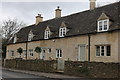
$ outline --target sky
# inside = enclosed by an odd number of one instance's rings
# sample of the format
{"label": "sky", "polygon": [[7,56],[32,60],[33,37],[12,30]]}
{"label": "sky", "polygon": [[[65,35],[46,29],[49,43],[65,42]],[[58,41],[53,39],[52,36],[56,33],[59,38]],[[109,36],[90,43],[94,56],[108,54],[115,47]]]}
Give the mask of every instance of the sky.
{"label": "sky", "polygon": [[[41,14],[43,18],[44,21],[47,20],[51,19],[55,17],[55,8],[56,10],[57,6],[60,6],[60,9],[62,9],[62,16],[65,16],[79,12],[81,12],[89,9],[89,0],[1,0],[0,5],[0,23],[2,23],[2,21],[7,20],[9,18],[13,19],[16,18],[20,21],[22,21],[27,24],[25,25],[30,25],[35,23],[35,16],[37,16],[37,14]],[[100,5],[101,6],[106,5],[112,3],[119,0],[97,0],[96,5],[96,6]]]}

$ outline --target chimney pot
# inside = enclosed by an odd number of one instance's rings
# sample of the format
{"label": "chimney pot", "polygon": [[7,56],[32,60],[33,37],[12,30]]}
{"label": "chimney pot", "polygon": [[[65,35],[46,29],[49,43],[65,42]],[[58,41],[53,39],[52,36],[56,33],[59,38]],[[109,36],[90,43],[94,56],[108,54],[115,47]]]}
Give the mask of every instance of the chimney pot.
{"label": "chimney pot", "polygon": [[55,11],[55,18],[60,18],[61,16],[61,9],[58,8],[60,8],[59,5]]}
{"label": "chimney pot", "polygon": [[43,17],[40,15],[42,14],[38,14],[38,16],[36,16],[36,25],[43,21]]}

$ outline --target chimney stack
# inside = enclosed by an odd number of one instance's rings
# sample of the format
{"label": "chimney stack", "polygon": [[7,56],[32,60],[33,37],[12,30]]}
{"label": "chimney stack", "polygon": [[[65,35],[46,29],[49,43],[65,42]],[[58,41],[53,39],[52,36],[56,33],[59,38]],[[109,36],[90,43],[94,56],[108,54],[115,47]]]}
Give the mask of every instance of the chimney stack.
{"label": "chimney stack", "polygon": [[59,9],[59,5],[55,11],[55,18],[60,18],[61,16],[61,9]]}
{"label": "chimney stack", "polygon": [[96,0],[90,0],[90,10],[91,10],[95,9],[96,5]]}
{"label": "chimney stack", "polygon": [[43,21],[43,17],[40,15],[42,14],[38,14],[38,16],[36,16],[36,25]]}

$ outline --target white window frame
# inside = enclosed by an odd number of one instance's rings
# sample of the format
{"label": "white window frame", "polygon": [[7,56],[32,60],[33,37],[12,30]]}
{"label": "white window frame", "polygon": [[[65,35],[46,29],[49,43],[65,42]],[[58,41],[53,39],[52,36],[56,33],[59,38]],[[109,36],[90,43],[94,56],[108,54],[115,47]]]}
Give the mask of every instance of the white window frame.
{"label": "white window frame", "polygon": [[[34,55],[34,53],[33,49],[29,49],[29,56],[33,57]],[[31,55],[32,53],[33,55],[33,56]]]}
{"label": "white window frame", "polygon": [[14,56],[15,54],[13,50],[11,52],[11,56]]}
{"label": "white window frame", "polygon": [[[60,49],[56,49],[56,58],[62,58],[62,50]],[[60,55],[61,55],[61,56],[60,57]]]}
{"label": "white window frame", "polygon": [[50,31],[45,31],[44,35],[44,39],[49,39],[50,35]]}
{"label": "white window frame", "polygon": [[[107,31],[108,31],[109,27],[109,19],[104,19],[106,20],[102,20],[98,21],[98,27],[97,28],[98,32]],[[104,29],[105,25],[105,23],[103,22],[107,21],[107,29]],[[102,23],[102,30],[98,29],[100,28],[100,23]]]}
{"label": "white window frame", "polygon": [[66,34],[66,27],[62,28],[60,28],[59,31],[59,37],[64,37]]}
{"label": "white window frame", "polygon": [[33,37],[33,36],[30,32],[28,36],[28,41],[31,41]]}
{"label": "white window frame", "polygon": [[52,49],[50,48],[48,48],[48,53],[51,53],[52,51]]}
{"label": "white window frame", "polygon": [[[110,49],[110,56],[107,56],[107,46],[111,46],[110,47],[112,46],[110,45],[98,45],[94,46],[96,47],[95,51],[96,49],[95,54],[95,56],[98,57],[110,57],[111,55],[111,48]],[[99,56],[97,56],[97,46],[101,47],[100,48],[99,52]],[[102,47],[104,47],[104,56],[102,56]]]}
{"label": "white window frame", "polygon": [[13,43],[16,43],[17,42],[17,38],[15,34]]}

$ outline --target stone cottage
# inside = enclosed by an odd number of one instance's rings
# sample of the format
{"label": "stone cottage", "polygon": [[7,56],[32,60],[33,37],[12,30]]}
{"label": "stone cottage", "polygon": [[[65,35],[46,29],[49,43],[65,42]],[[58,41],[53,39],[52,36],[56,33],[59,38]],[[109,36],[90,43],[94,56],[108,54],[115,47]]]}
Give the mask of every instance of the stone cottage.
{"label": "stone cottage", "polygon": [[[7,59],[21,58],[26,59],[36,59],[51,60],[55,60],[60,58],[64,60],[81,61],[86,61],[105,62],[119,62],[120,52],[120,2],[118,2],[96,8],[95,4],[96,4],[95,0],[90,0],[90,9],[85,11],[73,14],[67,16],[61,17],[61,12],[62,10],[58,7],[55,11],[55,18],[49,20],[43,21],[43,17],[39,14],[36,17],[36,23],[32,25],[27,26],[23,28],[17,33],[14,36],[9,42],[7,46],[6,60]],[[20,55],[16,50],[20,48],[24,49],[23,50],[23,51]],[[36,47],[38,47],[41,49],[40,53],[35,52]]]}

